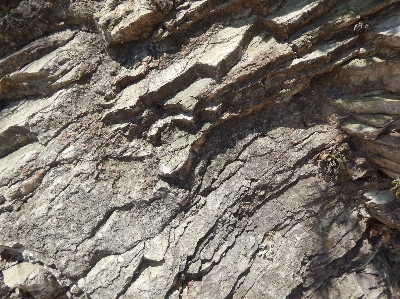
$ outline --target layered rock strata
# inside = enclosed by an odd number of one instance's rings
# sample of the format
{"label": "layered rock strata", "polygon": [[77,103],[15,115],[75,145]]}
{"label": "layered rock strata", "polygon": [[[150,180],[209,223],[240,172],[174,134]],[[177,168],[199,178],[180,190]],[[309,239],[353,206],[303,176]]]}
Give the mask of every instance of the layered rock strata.
{"label": "layered rock strata", "polygon": [[395,298],[400,297],[400,201],[389,188],[400,172],[400,2],[393,0],[303,0],[152,1],[8,0],[0,9],[0,297],[5,298],[260,298]]}

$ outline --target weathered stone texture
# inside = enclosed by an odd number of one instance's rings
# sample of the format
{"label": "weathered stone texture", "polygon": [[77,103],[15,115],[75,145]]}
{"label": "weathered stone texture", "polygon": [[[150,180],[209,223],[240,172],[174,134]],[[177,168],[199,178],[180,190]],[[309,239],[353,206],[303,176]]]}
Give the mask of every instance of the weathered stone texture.
{"label": "weathered stone texture", "polygon": [[74,0],[49,1],[6,0],[0,7],[0,298],[91,298],[95,299],[168,298],[258,298],[400,298],[400,201],[390,189],[392,180],[400,175],[400,2],[392,0],[306,0],[302,1],[282,0],[175,1],[163,0]]}

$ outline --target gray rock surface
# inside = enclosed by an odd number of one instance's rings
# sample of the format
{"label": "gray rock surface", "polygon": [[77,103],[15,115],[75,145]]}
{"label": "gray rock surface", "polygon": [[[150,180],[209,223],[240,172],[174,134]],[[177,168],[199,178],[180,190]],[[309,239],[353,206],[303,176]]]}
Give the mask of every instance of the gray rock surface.
{"label": "gray rock surface", "polygon": [[249,298],[400,298],[400,201],[390,189],[392,180],[400,175],[400,2],[393,0],[218,1],[150,0],[76,0],[46,1],[8,0],[0,6],[0,298],[73,298],[114,299],[147,298]]}
{"label": "gray rock surface", "polygon": [[7,269],[3,271],[4,282],[9,288],[14,289],[18,288],[28,293],[36,298],[53,298],[57,297],[60,293],[64,292],[63,288],[59,285],[57,279],[48,271],[38,264],[34,264],[26,262],[22,262]]}

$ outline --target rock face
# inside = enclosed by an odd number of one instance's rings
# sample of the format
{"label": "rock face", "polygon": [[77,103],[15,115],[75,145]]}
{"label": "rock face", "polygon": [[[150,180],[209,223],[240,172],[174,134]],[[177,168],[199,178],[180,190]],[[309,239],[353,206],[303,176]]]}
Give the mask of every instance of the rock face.
{"label": "rock face", "polygon": [[167,0],[77,0],[47,1],[7,0],[0,8],[0,294],[3,298],[207,298],[398,298],[400,294],[400,201],[390,189],[390,182],[400,175],[400,2],[393,0],[286,0],[171,1]]}

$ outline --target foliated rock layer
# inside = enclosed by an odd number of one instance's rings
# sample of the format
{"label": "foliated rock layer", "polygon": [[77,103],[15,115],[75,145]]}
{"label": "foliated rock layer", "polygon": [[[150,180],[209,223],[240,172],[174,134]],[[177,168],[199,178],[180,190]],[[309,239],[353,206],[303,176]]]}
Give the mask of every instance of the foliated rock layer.
{"label": "foliated rock layer", "polygon": [[393,0],[217,1],[154,1],[140,0],[75,1],[11,0],[0,6],[0,294],[4,298],[186,298],[397,298],[400,294],[400,202],[390,190],[391,181],[400,175],[400,4]]}

